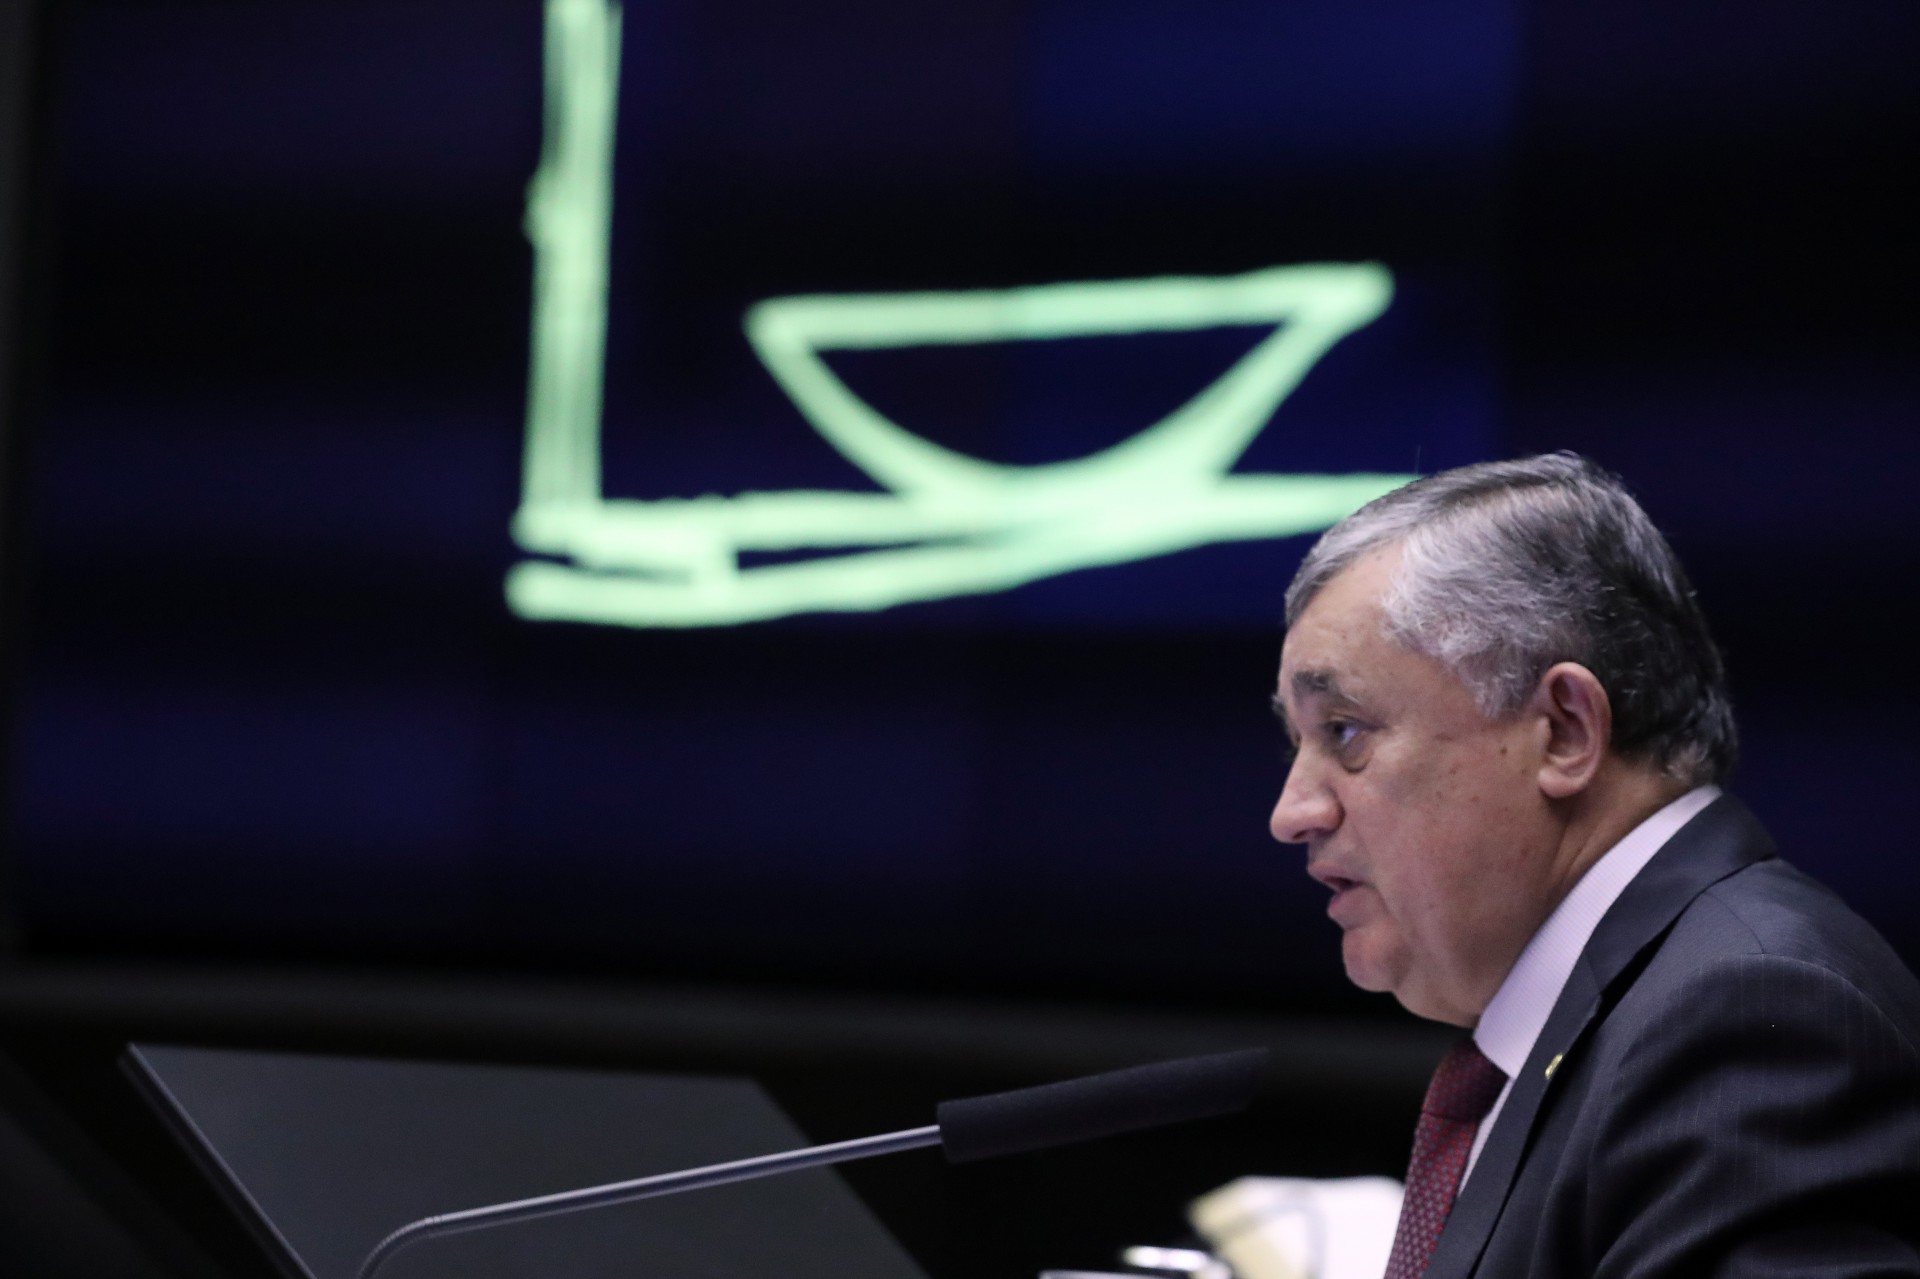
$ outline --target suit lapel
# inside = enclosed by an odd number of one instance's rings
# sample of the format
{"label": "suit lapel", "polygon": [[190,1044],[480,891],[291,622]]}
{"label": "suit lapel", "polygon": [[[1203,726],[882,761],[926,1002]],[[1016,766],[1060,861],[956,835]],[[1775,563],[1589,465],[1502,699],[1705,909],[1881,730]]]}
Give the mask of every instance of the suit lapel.
{"label": "suit lapel", "polygon": [[1462,1279],[1473,1272],[1506,1203],[1554,1084],[1548,1072],[1574,1051],[1599,1012],[1608,989],[1640,953],[1655,942],[1697,895],[1728,875],[1773,854],[1772,842],[1752,814],[1732,796],[1721,796],[1674,835],[1632,881],[1599,923],[1569,978],[1495,1122],[1495,1126],[1453,1208],[1424,1279]]}

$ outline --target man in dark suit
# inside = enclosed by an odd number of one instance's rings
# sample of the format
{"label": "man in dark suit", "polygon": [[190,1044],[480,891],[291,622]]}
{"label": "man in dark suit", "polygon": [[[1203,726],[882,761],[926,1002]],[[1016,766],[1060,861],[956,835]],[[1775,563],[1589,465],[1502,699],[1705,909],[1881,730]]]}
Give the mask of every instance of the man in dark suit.
{"label": "man in dark suit", "polygon": [[1737,748],[1720,658],[1673,552],[1617,479],[1567,454],[1446,471],[1380,498],[1329,531],[1307,557],[1288,595],[1288,628],[1275,703],[1298,750],[1271,822],[1276,838],[1307,846],[1309,873],[1330,888],[1349,978],[1366,989],[1390,991],[1413,1013],[1472,1029],[1437,1071],[1419,1129],[1389,1276],[1920,1275],[1920,985],[1868,925],[1777,857],[1752,815],[1721,790]]}

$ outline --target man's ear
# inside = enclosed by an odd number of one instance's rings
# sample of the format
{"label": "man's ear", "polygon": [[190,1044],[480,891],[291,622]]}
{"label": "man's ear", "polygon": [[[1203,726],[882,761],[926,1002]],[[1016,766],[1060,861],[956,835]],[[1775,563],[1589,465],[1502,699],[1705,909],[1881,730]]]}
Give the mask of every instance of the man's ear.
{"label": "man's ear", "polygon": [[1543,717],[1546,737],[1538,778],[1542,792],[1552,799],[1566,799],[1587,789],[1605,758],[1611,743],[1611,706],[1604,688],[1590,670],[1576,663],[1564,662],[1551,667],[1542,677],[1535,695],[1536,708]]}

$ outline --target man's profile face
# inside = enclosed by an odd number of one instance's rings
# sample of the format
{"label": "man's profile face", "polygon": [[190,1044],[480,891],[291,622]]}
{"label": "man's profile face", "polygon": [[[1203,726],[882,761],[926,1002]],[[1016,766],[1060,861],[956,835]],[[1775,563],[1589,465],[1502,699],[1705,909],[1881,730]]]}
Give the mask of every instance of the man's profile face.
{"label": "man's profile face", "polygon": [[1276,840],[1306,845],[1308,872],[1335,892],[1327,913],[1343,930],[1343,958],[1349,978],[1364,989],[1391,992],[1415,1014],[1463,1026],[1475,1022],[1557,895],[1548,879],[1554,833],[1537,779],[1547,732],[1543,719],[1527,712],[1492,722],[1483,717],[1465,686],[1439,663],[1386,638],[1380,600],[1400,559],[1397,546],[1371,552],[1329,580],[1286,634],[1276,700],[1298,749],[1270,823]]}

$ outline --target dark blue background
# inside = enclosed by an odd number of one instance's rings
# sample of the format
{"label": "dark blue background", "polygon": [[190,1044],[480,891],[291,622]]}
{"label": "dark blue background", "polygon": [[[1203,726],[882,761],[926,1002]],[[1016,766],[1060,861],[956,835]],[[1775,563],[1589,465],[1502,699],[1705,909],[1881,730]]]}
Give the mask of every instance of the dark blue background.
{"label": "dark blue background", "polygon": [[[1320,893],[1263,830],[1282,764],[1265,699],[1279,647],[1279,598],[1302,541],[1224,546],[866,618],[802,618],[727,632],[659,633],[517,621],[500,595],[518,489],[531,257],[519,225],[541,134],[537,4],[71,4],[58,9],[47,152],[45,342],[30,455],[14,486],[28,525],[9,819],[22,917],[43,948],[317,955],[1308,1003],[1347,1001]],[[1919,563],[1912,203],[1902,192],[1920,121],[1911,6],[1758,4],[1723,13],[1658,5],[1444,3],[891,5],[681,1],[627,6],[606,456],[611,497],[869,483],[816,438],[750,353],[738,326],[747,303],[790,292],[986,287],[1378,258],[1397,275],[1394,307],[1329,353],[1249,452],[1242,470],[1429,470],[1479,457],[1572,446],[1621,471],[1676,542],[1726,646],[1749,751],[1738,785],[1787,847],[1920,955],[1920,881],[1903,787],[1918,765],[1915,688],[1894,612]],[[929,436],[1014,462],[1080,454],[1153,419],[1247,341],[1231,335],[836,357],[854,384]]]}

